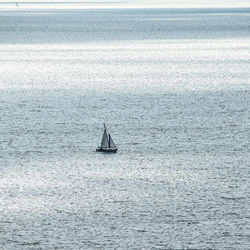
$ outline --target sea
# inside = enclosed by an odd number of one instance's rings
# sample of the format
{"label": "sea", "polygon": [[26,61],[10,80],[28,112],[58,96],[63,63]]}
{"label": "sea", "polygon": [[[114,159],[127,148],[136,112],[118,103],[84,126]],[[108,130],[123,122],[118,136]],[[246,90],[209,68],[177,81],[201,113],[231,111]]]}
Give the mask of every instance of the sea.
{"label": "sea", "polygon": [[[80,249],[250,249],[250,43],[250,8],[147,8],[25,9],[17,8],[0,10],[0,249],[45,249],[75,250]],[[96,153],[95,149],[100,145],[103,131],[103,122],[119,148],[116,154]]]}

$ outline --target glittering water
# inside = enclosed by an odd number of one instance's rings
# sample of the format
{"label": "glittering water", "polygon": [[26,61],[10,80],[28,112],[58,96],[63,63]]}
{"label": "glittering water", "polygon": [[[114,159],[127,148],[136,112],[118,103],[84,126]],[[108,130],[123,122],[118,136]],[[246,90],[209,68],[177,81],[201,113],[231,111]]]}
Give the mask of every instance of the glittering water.
{"label": "glittering water", "polygon": [[[145,10],[17,11],[0,12],[0,209],[0,249],[181,249],[185,248],[206,249],[248,249],[250,242],[250,199],[249,195],[250,159],[249,133],[250,125],[250,29],[250,13],[248,9],[166,10]],[[103,121],[107,125],[119,149],[118,154],[99,154],[94,151],[101,141]]]}

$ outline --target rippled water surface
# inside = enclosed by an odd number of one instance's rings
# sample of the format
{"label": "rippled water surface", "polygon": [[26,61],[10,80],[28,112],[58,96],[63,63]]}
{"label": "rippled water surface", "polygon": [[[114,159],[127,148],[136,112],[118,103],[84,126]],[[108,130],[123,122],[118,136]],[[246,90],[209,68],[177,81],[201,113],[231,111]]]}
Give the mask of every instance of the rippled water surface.
{"label": "rippled water surface", "polygon": [[[250,11],[246,9],[193,9],[100,10],[50,10],[8,11],[0,12],[0,241],[0,249],[227,249],[250,249],[250,199],[249,194],[250,160],[250,63]],[[117,154],[102,154],[94,152],[101,139],[104,121],[120,149]]]}

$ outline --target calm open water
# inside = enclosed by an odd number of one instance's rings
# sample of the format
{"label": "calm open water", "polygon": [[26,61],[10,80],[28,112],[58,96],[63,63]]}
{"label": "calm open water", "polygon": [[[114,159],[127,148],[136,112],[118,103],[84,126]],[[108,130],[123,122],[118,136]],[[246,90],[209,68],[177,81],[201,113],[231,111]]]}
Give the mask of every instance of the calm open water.
{"label": "calm open water", "polygon": [[[107,10],[97,9],[93,10],[26,10],[0,12],[0,230],[0,249],[198,249],[250,249],[250,197],[249,193],[250,157],[250,9],[187,9]],[[117,154],[97,154],[94,149],[100,144],[105,121],[119,149]]]}

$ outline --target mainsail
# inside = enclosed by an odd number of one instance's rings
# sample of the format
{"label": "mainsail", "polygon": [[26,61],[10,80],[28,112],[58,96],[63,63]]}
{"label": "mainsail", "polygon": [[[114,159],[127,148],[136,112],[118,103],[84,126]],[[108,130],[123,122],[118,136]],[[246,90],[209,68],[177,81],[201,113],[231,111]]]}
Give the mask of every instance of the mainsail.
{"label": "mainsail", "polygon": [[107,134],[106,128],[105,127],[102,139],[101,146],[102,148],[109,147],[108,135]]}

